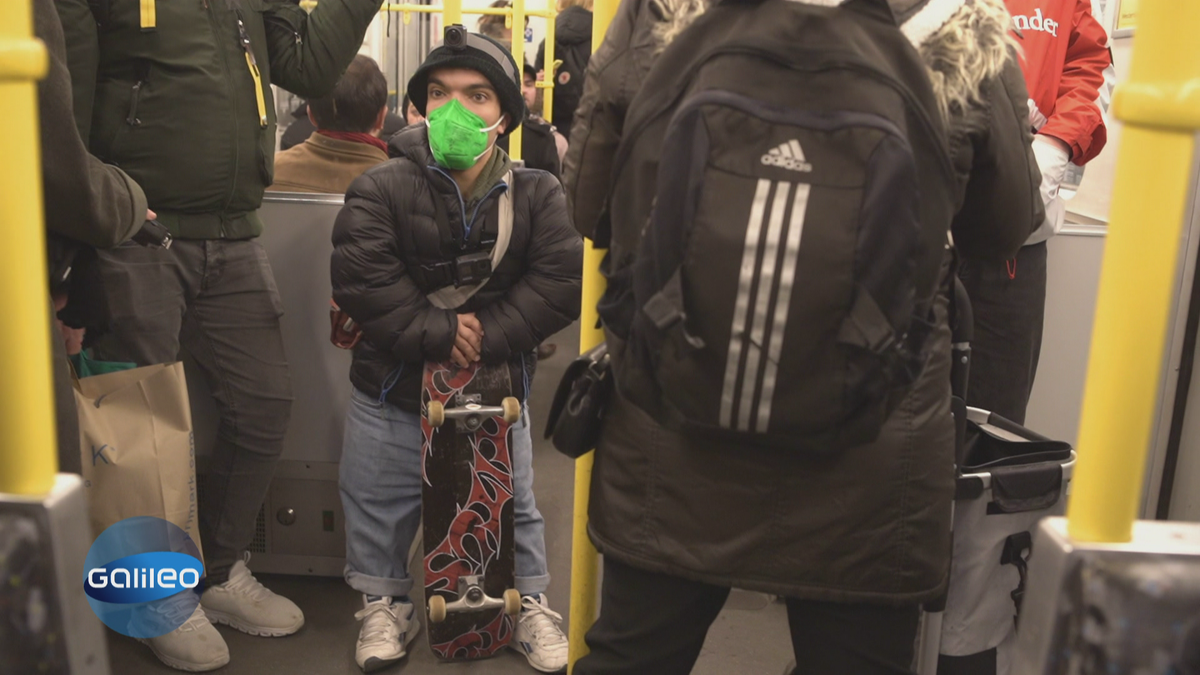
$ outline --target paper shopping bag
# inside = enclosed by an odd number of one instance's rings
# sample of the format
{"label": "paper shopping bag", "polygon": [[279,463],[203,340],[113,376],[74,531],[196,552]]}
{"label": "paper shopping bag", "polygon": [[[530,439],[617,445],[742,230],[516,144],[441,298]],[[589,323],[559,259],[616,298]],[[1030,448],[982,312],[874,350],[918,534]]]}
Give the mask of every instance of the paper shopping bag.
{"label": "paper shopping bag", "polygon": [[79,420],[83,473],[94,537],[119,520],[137,516],[154,516],[169,521],[184,530],[200,549],[192,419],[183,365],[178,362],[139,368],[79,379],[74,383]]}

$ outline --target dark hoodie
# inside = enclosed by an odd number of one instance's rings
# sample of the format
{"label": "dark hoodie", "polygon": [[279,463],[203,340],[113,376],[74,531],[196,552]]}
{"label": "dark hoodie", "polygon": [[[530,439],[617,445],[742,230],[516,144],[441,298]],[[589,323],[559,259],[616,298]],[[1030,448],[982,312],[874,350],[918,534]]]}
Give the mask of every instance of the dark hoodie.
{"label": "dark hoodie", "polygon": [[[457,313],[475,313],[484,329],[481,353],[484,363],[510,363],[514,395],[525,398],[536,360],[532,352],[543,340],[576,320],[580,309],[582,242],[568,220],[564,192],[558,180],[542,170],[513,169],[511,185],[501,180],[509,160],[501,153],[494,153],[473,195],[462,195],[449,174],[434,165],[425,125],[412,125],[395,134],[388,145],[392,159],[369,170],[351,184],[334,226],[331,277],[334,301],[363,329],[363,339],[354,350],[351,381],[364,394],[411,412],[419,411],[423,362],[449,360],[457,328]],[[458,310],[438,309],[426,297],[437,288],[424,288],[413,271],[423,266],[445,262],[474,249],[462,243],[466,222],[473,228],[496,227],[500,195],[507,190],[512,193],[514,214],[513,230],[508,249],[486,284]],[[443,201],[450,231],[444,232],[437,222],[434,198]]]}
{"label": "dark hoodie", "polygon": [[[592,51],[592,12],[582,7],[572,6],[558,14],[555,24],[555,60],[563,60],[555,75],[553,94],[553,107],[551,123],[565,136],[569,138],[572,121],[581,99],[587,67]],[[540,70],[544,62],[545,45],[544,40],[539,48],[535,64]]]}

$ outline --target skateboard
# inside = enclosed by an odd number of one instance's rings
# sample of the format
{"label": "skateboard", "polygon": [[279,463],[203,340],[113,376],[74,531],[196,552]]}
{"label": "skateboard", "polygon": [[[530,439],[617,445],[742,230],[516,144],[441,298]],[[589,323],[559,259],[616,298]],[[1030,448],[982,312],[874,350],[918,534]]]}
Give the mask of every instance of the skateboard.
{"label": "skateboard", "polygon": [[510,456],[509,429],[521,416],[521,403],[512,396],[508,365],[474,365],[464,368],[448,363],[426,363],[423,376],[422,409],[422,499],[426,612],[430,648],[443,660],[476,660],[494,655],[508,644],[513,634],[513,617],[520,611],[520,596],[514,587],[515,538],[512,464]]}

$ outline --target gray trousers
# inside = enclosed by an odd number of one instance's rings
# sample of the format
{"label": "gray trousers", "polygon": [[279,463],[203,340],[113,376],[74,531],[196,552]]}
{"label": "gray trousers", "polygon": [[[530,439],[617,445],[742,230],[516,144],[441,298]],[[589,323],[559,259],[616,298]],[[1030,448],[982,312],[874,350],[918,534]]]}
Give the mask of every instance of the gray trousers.
{"label": "gray trousers", "polygon": [[103,360],[132,361],[140,366],[178,361],[181,345],[194,358],[214,398],[220,419],[210,471],[201,478],[200,529],[209,584],[224,583],[232,566],[253,539],[256,518],[265,497],[282,448],[291,408],[291,383],[280,331],[281,302],[265,251],[257,241],[203,241],[177,240],[168,251],[129,246],[100,252],[100,274],[108,304],[110,332],[97,343],[95,353]]}

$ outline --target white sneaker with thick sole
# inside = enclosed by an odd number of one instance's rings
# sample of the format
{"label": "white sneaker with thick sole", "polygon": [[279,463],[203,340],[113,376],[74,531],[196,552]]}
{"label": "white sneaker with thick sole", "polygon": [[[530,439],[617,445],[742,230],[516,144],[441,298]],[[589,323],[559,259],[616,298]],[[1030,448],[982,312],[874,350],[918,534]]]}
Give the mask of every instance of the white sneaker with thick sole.
{"label": "white sneaker with thick sole", "polygon": [[355,614],[355,618],[363,622],[356,646],[356,662],[364,672],[371,673],[396,663],[405,657],[407,646],[415,637],[419,630],[419,622],[415,617],[414,604],[404,602],[393,602],[392,598],[386,597],[373,601],[363,595],[364,608]]}
{"label": "white sneaker with thick sole", "polygon": [[525,655],[531,666],[538,671],[550,673],[562,672],[566,667],[568,660],[568,640],[559,626],[563,620],[561,615],[549,609],[545,594],[522,597],[522,609],[518,618],[515,634],[509,646]]}
{"label": "white sneaker with thick sole", "polygon": [[210,587],[201,595],[201,604],[211,620],[255,636],[280,637],[296,633],[304,624],[304,615],[293,602],[268,590],[251,574],[244,561],[238,561],[231,569],[228,582]]}
{"label": "white sneaker with thick sole", "polygon": [[203,672],[217,669],[229,663],[230,657],[228,648],[223,638],[213,626],[201,606],[196,606],[190,617],[178,629],[156,638],[140,639],[139,641],[148,645],[157,658],[165,664],[175,669],[192,672]]}

